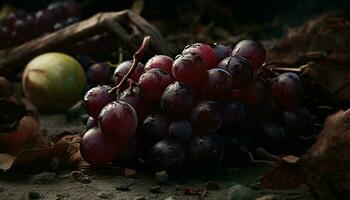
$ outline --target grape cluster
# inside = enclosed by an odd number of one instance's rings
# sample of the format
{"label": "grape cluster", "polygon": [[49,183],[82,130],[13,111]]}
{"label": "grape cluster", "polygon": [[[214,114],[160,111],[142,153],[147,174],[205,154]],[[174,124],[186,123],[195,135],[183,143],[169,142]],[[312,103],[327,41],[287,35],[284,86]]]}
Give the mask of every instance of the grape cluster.
{"label": "grape cluster", "polygon": [[78,15],[79,11],[77,4],[73,0],[69,0],[64,2],[59,2],[48,5],[46,8],[40,10],[33,14],[30,14],[22,10],[17,10],[7,15],[5,19],[1,22],[0,31],[0,49],[9,47],[23,43],[45,33],[60,29],[76,22],[79,21]]}
{"label": "grape cluster", "polygon": [[[243,40],[232,49],[226,45],[218,44],[210,45],[198,43],[187,46],[180,55],[176,56],[175,60],[165,55],[156,55],[145,64],[135,62],[136,68],[128,77],[124,77],[132,67],[132,61],[124,61],[117,66],[113,73],[108,65],[104,63],[95,63],[88,71],[88,78],[91,84],[96,85],[87,92],[84,99],[87,112],[90,116],[87,125],[89,129],[82,137],[81,152],[84,159],[93,165],[100,166],[114,161],[127,160],[131,162],[138,156],[143,156],[152,163],[153,169],[166,170],[176,174],[186,167],[205,169],[216,166],[221,163],[239,165],[248,164],[257,147],[263,147],[270,152],[278,154],[291,153],[300,148],[299,137],[310,135],[311,123],[311,116],[307,109],[300,105],[303,97],[303,86],[299,76],[293,73],[287,73],[277,74],[266,69],[262,66],[266,58],[266,50],[261,43],[251,40]],[[112,93],[111,87],[120,84],[122,78],[127,78],[127,84],[121,85],[116,94]]]}

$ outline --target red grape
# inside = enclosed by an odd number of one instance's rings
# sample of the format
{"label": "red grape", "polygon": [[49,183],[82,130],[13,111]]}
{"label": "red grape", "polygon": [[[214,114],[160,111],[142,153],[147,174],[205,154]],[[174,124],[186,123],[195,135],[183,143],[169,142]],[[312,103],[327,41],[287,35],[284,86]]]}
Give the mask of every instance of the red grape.
{"label": "red grape", "polygon": [[87,78],[90,84],[96,85],[99,84],[105,84],[109,83],[111,79],[112,71],[108,64],[106,63],[100,62],[102,63],[97,63],[93,65],[88,69],[87,74]]}
{"label": "red grape", "polygon": [[158,103],[161,98],[163,92],[167,86],[173,82],[173,80],[170,75],[166,72],[162,70],[155,68],[148,71],[141,75],[141,76],[138,83],[141,93],[145,98],[147,101],[152,102]]}
{"label": "red grape", "polygon": [[191,165],[191,166],[199,168],[208,168],[216,166],[222,161],[224,153],[224,147],[223,142],[220,136],[213,134],[214,135],[210,135],[198,136],[193,138],[188,145],[187,152],[188,159]]}
{"label": "red grape", "polygon": [[229,97],[232,90],[232,78],[230,74],[226,71],[222,69],[216,68],[214,68],[207,71],[207,75],[206,77],[201,83],[199,87],[199,92],[200,96],[206,98],[206,99],[217,100],[222,100]]}
{"label": "red grape", "polygon": [[179,55],[174,62],[172,68],[172,73],[176,80],[183,82],[186,84],[191,85],[191,86],[199,84],[201,80],[205,79],[207,69],[206,65],[202,58],[195,54],[186,54],[184,55]]}
{"label": "red grape", "polygon": [[90,129],[86,131],[81,140],[80,147],[80,151],[81,155],[85,161],[94,166],[100,166],[107,165],[108,163],[113,161],[116,157],[118,153],[118,145],[116,141],[112,140],[103,133],[102,132],[100,128],[96,127]]}
{"label": "red grape", "polygon": [[214,45],[213,49],[216,55],[218,63],[219,62],[221,61],[227,57],[229,57],[232,53],[232,48],[228,46],[221,44],[214,43]]}
{"label": "red grape", "polygon": [[237,44],[233,50],[232,54],[233,56],[235,55],[240,56],[246,58],[250,62],[253,67],[253,69],[254,71],[262,66],[262,65],[265,61],[266,57],[266,51],[264,47],[260,42],[252,40],[242,40]]}
{"label": "red grape", "polygon": [[102,86],[98,86],[91,89],[85,94],[84,98],[84,102],[87,113],[92,117],[96,119],[97,119],[103,107],[114,100],[114,99],[110,94],[109,96],[108,91],[112,89],[110,86],[104,85]]}
{"label": "red grape", "polygon": [[182,53],[183,54],[198,54],[206,64],[208,70],[216,66],[218,62],[217,59],[215,52],[209,45],[201,43],[195,43],[197,44],[193,44],[186,46]]}
{"label": "red grape", "polygon": [[299,103],[303,96],[303,85],[298,75],[294,73],[288,72],[289,73],[285,73],[281,74],[274,79],[272,85],[273,92],[275,99],[277,103],[288,108],[292,108],[296,107],[298,103]]}
{"label": "red grape", "polygon": [[225,70],[231,75],[232,79],[232,87],[235,88],[240,88],[244,86],[250,82],[248,81],[251,81],[253,77],[253,71],[251,66],[248,61],[247,61],[243,58],[236,56],[231,56],[233,57],[228,57],[223,60],[218,64],[218,68],[224,69]]}
{"label": "red grape", "polygon": [[256,109],[263,106],[267,101],[270,94],[269,88],[268,88],[266,84],[258,79],[254,79],[244,87],[239,89],[234,89],[233,92],[233,97],[241,100],[247,103],[251,108]]}
{"label": "red grape", "polygon": [[169,136],[177,141],[181,142],[185,142],[189,141],[192,137],[192,128],[191,123],[186,120],[178,120],[180,121],[175,121],[170,124],[169,129]]}
{"label": "red grape", "polygon": [[150,160],[154,167],[155,167],[159,170],[168,170],[173,173],[179,173],[184,169],[186,158],[185,151],[182,145],[176,142],[169,140],[165,139],[165,140],[160,141],[157,143],[151,148],[149,156]]}
{"label": "red grape", "polygon": [[159,113],[152,113],[146,117],[143,123],[143,128],[144,130],[147,135],[147,137],[152,143],[157,142],[167,137],[168,135],[168,130],[170,122],[169,121],[166,117]]}
{"label": "red grape", "polygon": [[174,60],[168,56],[164,55],[157,55],[148,60],[148,61],[145,66],[145,70],[146,72],[150,70],[150,69],[157,68],[162,70],[172,75],[172,67]]}
{"label": "red grape", "polygon": [[237,129],[241,127],[244,124],[251,120],[251,115],[250,111],[248,107],[244,102],[237,100],[230,102],[225,105],[224,108],[223,114],[224,124],[225,127],[231,129]]}
{"label": "red grape", "polygon": [[193,108],[191,116],[191,121],[194,131],[195,129],[195,134],[204,134],[215,133],[222,126],[223,122],[223,120],[222,115],[220,111],[219,106],[216,102],[212,101],[205,101],[199,103]]}
{"label": "red grape", "polygon": [[139,120],[143,120],[146,116],[151,110],[152,107],[142,98],[139,87],[136,85],[132,85],[132,86],[124,90],[120,95],[118,100],[123,101],[130,104],[136,111],[138,116]]}
{"label": "red grape", "polygon": [[[116,68],[113,75],[114,77],[114,81],[115,85],[119,84],[119,83],[122,79],[128,72],[130,69],[132,65],[132,61],[130,60],[126,61],[125,61],[119,64]],[[136,68],[129,78],[136,82],[138,82],[139,78],[144,72],[144,66],[143,64],[139,62],[136,67]]]}
{"label": "red grape", "polygon": [[186,116],[191,110],[194,102],[194,98],[192,89],[184,84],[179,82],[175,82],[175,83],[169,85],[165,90],[162,95],[161,100],[161,107],[164,113],[175,118],[180,118]]}
{"label": "red grape", "polygon": [[98,118],[98,121],[102,131],[111,138],[118,140],[125,140],[130,138],[136,131],[138,125],[138,121],[137,114],[134,108],[129,104],[125,102],[121,101],[113,101],[105,106],[102,110]]}

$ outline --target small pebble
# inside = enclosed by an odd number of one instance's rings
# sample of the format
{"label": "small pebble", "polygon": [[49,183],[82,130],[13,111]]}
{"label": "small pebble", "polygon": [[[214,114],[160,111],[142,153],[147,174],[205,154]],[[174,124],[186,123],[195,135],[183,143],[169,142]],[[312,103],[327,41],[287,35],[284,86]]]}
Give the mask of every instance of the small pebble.
{"label": "small pebble", "polygon": [[180,191],[184,190],[184,187],[183,187],[179,185],[175,185],[175,191]]}
{"label": "small pebble", "polygon": [[113,197],[113,194],[109,192],[100,192],[96,195],[100,198],[103,199],[109,199]]}
{"label": "small pebble", "polygon": [[172,197],[168,197],[166,198],[164,199],[166,200],[176,200]]}
{"label": "small pebble", "polygon": [[115,190],[122,191],[130,191],[131,189],[130,188],[130,184],[126,184],[118,186],[114,187],[117,189]]}
{"label": "small pebble", "polygon": [[255,200],[276,200],[277,198],[273,195],[270,194],[262,197],[260,197]]}
{"label": "small pebble", "polygon": [[161,192],[160,189],[161,187],[159,185],[149,188],[149,191],[152,193],[160,193]]}
{"label": "small pebble", "polygon": [[255,192],[249,188],[245,186],[238,184],[229,188],[228,197],[229,200],[254,200],[256,197]]}
{"label": "small pebble", "polygon": [[40,194],[37,192],[29,192],[28,194],[28,198],[31,199],[39,199],[40,198]]}
{"label": "small pebble", "polygon": [[160,171],[155,173],[155,178],[157,182],[157,183],[162,184],[166,184],[168,182],[169,178],[169,173],[168,175],[167,171]]}
{"label": "small pebble", "polygon": [[126,168],[124,170],[124,176],[127,178],[136,178],[137,172],[135,170]]}
{"label": "small pebble", "polygon": [[146,200],[148,199],[142,196],[137,196],[139,197],[135,197],[134,200]]}
{"label": "small pebble", "polygon": [[65,193],[61,194],[57,194],[56,196],[56,200],[61,200],[65,198],[69,198],[70,196],[70,194],[68,193]]}
{"label": "small pebble", "polygon": [[205,187],[209,190],[219,190],[220,188],[220,186],[216,183],[212,181],[208,181],[205,185]]}

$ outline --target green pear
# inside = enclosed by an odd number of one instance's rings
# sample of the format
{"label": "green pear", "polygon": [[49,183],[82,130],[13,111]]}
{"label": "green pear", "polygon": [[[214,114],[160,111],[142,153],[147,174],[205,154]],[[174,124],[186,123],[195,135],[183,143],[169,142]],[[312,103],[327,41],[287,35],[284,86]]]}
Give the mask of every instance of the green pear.
{"label": "green pear", "polygon": [[55,112],[63,112],[73,105],[82,97],[86,82],[85,72],[79,62],[72,57],[68,55],[61,53],[52,52],[43,54],[36,57],[28,63],[23,73],[22,82],[23,91],[26,98],[38,108],[40,112],[50,113]]}

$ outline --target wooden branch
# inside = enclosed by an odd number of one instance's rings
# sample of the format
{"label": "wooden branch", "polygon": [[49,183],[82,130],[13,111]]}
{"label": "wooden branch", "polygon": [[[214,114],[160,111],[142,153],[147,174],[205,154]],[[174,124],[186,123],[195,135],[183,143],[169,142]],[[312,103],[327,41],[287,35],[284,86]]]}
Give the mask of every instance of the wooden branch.
{"label": "wooden branch", "polygon": [[[173,54],[161,34],[156,28],[141,17],[129,10],[124,10],[126,11],[114,12],[99,13],[88,19],[79,23],[74,24],[58,31],[48,34],[27,42],[19,46],[0,51],[0,75],[9,76],[18,73],[24,68],[26,63],[36,56],[49,51],[56,51],[63,46],[68,46],[77,42],[85,39],[94,35],[108,31],[114,35],[114,37],[120,44],[122,46],[132,52],[136,51],[138,47],[138,44],[142,42],[144,36],[149,35],[152,39],[150,45],[150,53],[165,54],[171,56]],[[132,30],[129,33],[128,30]]]}

